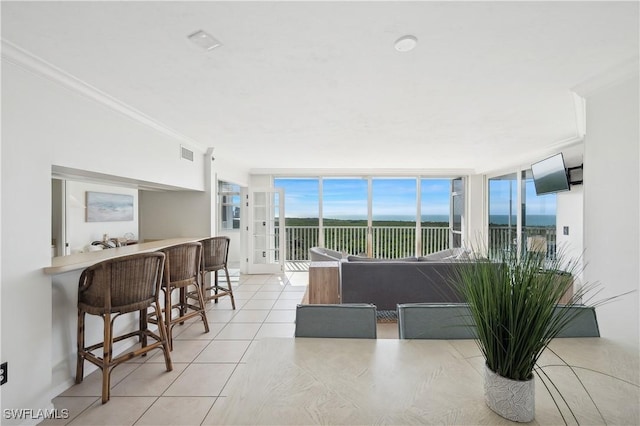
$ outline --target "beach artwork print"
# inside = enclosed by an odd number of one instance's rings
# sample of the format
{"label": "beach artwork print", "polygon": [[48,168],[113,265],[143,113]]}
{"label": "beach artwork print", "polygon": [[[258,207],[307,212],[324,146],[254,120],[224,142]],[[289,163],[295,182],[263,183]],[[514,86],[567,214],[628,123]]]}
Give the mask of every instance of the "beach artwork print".
{"label": "beach artwork print", "polygon": [[92,192],[86,191],[86,222],[133,221],[133,205],[134,201],[132,195]]}

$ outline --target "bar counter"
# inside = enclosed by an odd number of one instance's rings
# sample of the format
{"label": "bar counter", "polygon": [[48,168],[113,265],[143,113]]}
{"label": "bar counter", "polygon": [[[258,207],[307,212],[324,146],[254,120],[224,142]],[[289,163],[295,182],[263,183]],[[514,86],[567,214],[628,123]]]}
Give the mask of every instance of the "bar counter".
{"label": "bar counter", "polygon": [[[79,278],[84,269],[102,261],[132,254],[155,251],[178,244],[202,240],[207,237],[189,238],[184,237],[167,239],[96,251],[75,254],[53,258],[50,267],[43,268],[43,272],[51,278],[52,291],[51,324],[52,387],[51,391],[52,395],[57,395],[72,386],[75,380],[75,368],[77,352],[77,298]],[[100,318],[89,315],[86,320],[85,329],[87,342],[97,342],[103,340],[103,325]],[[137,325],[137,315],[124,315],[114,323],[115,333],[122,333],[134,330]],[[131,342],[119,342],[114,347],[114,355],[120,354]],[[85,373],[88,374],[95,369],[92,365],[85,365]]]}
{"label": "bar counter", "polygon": [[55,275],[72,271],[81,270],[102,261],[122,256],[146,252],[156,251],[171,246],[194,241],[200,241],[206,237],[201,237],[195,238],[181,237],[177,238],[166,239],[120,247],[89,252],[66,255],[68,256],[53,257],[51,267],[44,267],[44,273],[48,275]]}

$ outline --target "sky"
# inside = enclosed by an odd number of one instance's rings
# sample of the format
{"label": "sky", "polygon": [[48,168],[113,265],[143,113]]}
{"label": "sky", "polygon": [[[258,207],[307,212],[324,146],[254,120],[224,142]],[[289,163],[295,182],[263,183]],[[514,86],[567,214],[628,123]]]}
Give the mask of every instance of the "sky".
{"label": "sky", "polygon": [[[323,214],[324,218],[349,219],[367,219],[367,178],[323,178]],[[414,217],[416,208],[416,179],[408,178],[373,178],[373,220]],[[318,209],[319,187],[317,178],[276,178],[275,186],[285,188],[285,205],[286,217],[318,217]],[[422,179],[421,183],[422,201],[421,208],[423,216],[449,215],[450,179]],[[556,207],[555,193],[537,197],[532,180],[526,180],[526,206],[528,215],[555,215]],[[510,180],[492,180],[490,182],[490,215],[507,215],[509,210]],[[515,216],[517,202],[514,182],[511,187],[512,208]]]}
{"label": "sky", "polygon": [[[323,217],[328,218],[354,218],[367,219],[367,178],[323,178]],[[416,179],[406,178],[374,178],[372,182],[373,200],[373,220],[402,216],[414,217],[416,209]],[[317,179],[296,178],[292,179],[277,179],[275,186],[285,188],[285,209],[287,217],[318,217],[318,205],[319,191]],[[449,206],[450,179],[422,179],[422,215],[449,215]]]}
{"label": "sky", "polygon": [[[490,215],[508,215],[511,201],[512,215],[516,215],[517,211],[517,201],[516,184],[515,180],[499,180],[489,179],[489,203]],[[532,180],[527,179],[525,183],[525,202],[527,215],[550,215],[554,216],[556,212],[556,194],[547,194],[539,196],[536,195],[535,187]]]}

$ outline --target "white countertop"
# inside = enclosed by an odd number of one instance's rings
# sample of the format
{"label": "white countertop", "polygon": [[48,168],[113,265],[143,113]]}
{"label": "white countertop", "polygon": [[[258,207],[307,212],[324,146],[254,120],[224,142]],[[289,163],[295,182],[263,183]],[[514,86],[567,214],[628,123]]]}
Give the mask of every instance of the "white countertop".
{"label": "white countertop", "polygon": [[54,257],[50,267],[44,267],[44,273],[48,275],[54,275],[83,269],[99,262],[117,257],[139,253],[155,251],[168,247],[184,243],[203,240],[205,237],[189,238],[185,237],[180,237],[149,242],[110,249],[81,253],[73,254],[66,256]]}
{"label": "white countertop", "polygon": [[[224,398],[218,398],[209,416],[218,424],[233,425],[298,425],[327,424],[342,425],[405,424],[469,424],[480,425],[513,424],[494,413],[485,405],[483,394],[483,360],[474,340],[329,339],[317,338],[265,338],[258,342],[240,373],[234,375],[224,390]],[[638,356],[603,338],[567,338],[554,340],[550,346],[573,366],[609,424],[638,424]],[[565,366],[555,367],[563,363],[550,351],[546,351],[539,363],[571,403],[581,424],[599,424],[603,422],[572,370]],[[540,379],[536,376],[536,418],[531,424],[562,424],[562,419]]]}

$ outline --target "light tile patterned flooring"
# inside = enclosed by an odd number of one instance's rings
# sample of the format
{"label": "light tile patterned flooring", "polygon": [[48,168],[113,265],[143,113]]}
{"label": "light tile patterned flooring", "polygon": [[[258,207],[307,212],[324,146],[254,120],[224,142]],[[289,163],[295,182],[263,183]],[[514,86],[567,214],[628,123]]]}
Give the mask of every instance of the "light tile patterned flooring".
{"label": "light tile patterned flooring", "polygon": [[[41,425],[200,425],[215,424],[215,418],[208,416],[214,404],[226,396],[225,387],[231,377],[241,370],[256,341],[268,337],[293,337],[295,324],[295,307],[302,301],[308,281],[308,272],[296,271],[273,275],[237,275],[233,277],[236,311],[232,310],[229,297],[222,297],[218,303],[208,303],[207,310],[210,332],[205,334],[201,320],[196,318],[174,328],[173,372],[166,372],[162,355],[158,349],[145,357],[139,357],[114,368],[111,379],[111,400],[106,404],[101,404],[101,375],[96,371],[87,376],[81,384],[75,385],[54,399],[55,409],[69,411],[69,419],[45,420]],[[378,324],[378,338],[397,338],[397,323]]]}

